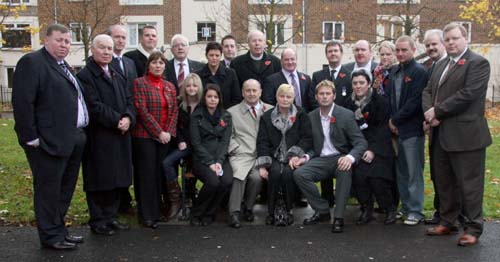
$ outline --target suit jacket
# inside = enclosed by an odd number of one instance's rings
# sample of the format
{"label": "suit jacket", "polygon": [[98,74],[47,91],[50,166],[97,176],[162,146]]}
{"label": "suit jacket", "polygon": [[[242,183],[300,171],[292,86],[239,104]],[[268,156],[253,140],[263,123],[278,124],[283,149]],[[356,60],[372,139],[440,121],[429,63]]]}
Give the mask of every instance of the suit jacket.
{"label": "suit jacket", "polygon": [[[386,91],[389,98],[391,118],[392,123],[398,128],[399,137],[403,139],[416,136],[424,136],[422,125],[424,119],[421,105],[422,103],[422,92],[427,83],[428,76],[424,67],[413,59],[412,61],[407,64],[393,66],[387,78],[387,82]],[[395,85],[395,77],[399,70],[403,70],[403,77],[399,104],[396,104]]]}
{"label": "suit jacket", "polygon": [[[354,113],[347,109],[337,105],[335,105],[332,114],[332,118],[330,126],[330,139],[332,142],[334,147],[343,155],[349,154],[354,157],[357,162],[360,159],[362,155],[367,148],[367,143],[360,130],[354,117]],[[318,108],[308,114],[311,121],[311,125],[313,141],[313,148],[307,153],[311,158],[320,156],[324,142],[324,138],[323,129],[320,116],[320,109]]]}
{"label": "suit jacket", "polygon": [[[345,66],[341,66],[340,72],[337,74],[337,78],[334,80],[331,79],[331,75],[328,64],[327,66],[323,66],[323,69],[313,73],[312,81],[313,93],[314,98],[315,89],[317,85],[322,81],[327,79],[328,80],[333,81],[336,89],[336,97],[334,101],[336,105],[345,106],[348,99],[352,95],[351,77],[350,79],[351,72]],[[314,110],[318,106],[315,99],[313,104]]]}
{"label": "suit jacket", "polygon": [[253,60],[250,55],[250,52],[246,52],[248,53],[235,57],[231,62],[230,67],[234,69],[237,75],[240,82],[240,86],[243,86],[243,82],[249,79],[254,79],[258,81],[263,88],[264,79],[270,75],[281,71],[280,59],[273,55],[272,54],[264,53],[259,68],[256,68],[253,63]]}
{"label": "suit jacket", "polygon": [[[267,103],[274,105],[277,103],[276,98],[276,92],[278,88],[281,84],[288,84],[287,79],[282,70],[269,76],[265,79],[263,87],[262,86],[263,91],[262,100]],[[312,105],[315,100],[314,95],[314,91],[311,84],[311,78],[307,75],[298,71],[297,72],[298,78],[298,83],[300,87],[302,106],[307,112],[312,111]]]}
{"label": "suit jacket", "polygon": [[220,121],[217,125],[213,125],[206,116],[205,110],[207,110],[205,106],[198,106],[192,114],[191,116],[190,127],[191,141],[193,149],[193,162],[201,162],[201,163],[208,166],[215,163],[219,163],[222,165],[227,158],[228,153],[228,149],[232,128],[231,114],[226,111],[221,111]]}
{"label": "suit jacket", "polygon": [[233,124],[232,132],[228,150],[229,154],[229,160],[233,170],[233,177],[243,181],[246,178],[250,171],[254,166],[257,156],[256,144],[260,118],[267,111],[273,108],[273,106],[268,104],[262,103],[261,109],[257,111],[257,117],[254,117],[250,111],[245,101],[243,101],[238,104],[228,109],[228,111],[231,115]]}
{"label": "suit jacket", "polygon": [[[40,148],[51,155],[65,157],[71,155],[75,145],[78,132],[77,126],[78,112],[78,92],[72,82],[55,59],[43,48],[37,51],[24,55],[17,63],[13,82],[12,103],[14,112],[15,128],[20,145],[26,149],[26,143],[38,138],[40,142]],[[83,86],[75,77],[83,94],[85,90]]]}
{"label": "suit jacket", "polygon": [[[165,69],[164,76],[165,79],[170,82],[175,86],[176,94],[179,95],[179,84],[177,80],[176,71],[175,73],[174,59],[172,59],[168,61],[168,62]],[[188,59],[187,60],[188,64],[190,73],[193,73],[197,71],[202,69],[205,64],[202,63],[194,60]],[[187,75],[186,73],[184,77],[188,76]]]}
{"label": "suit jacket", "polygon": [[117,127],[121,118],[127,116],[131,119],[131,128],[135,122],[136,111],[134,107],[132,94],[126,85],[126,81],[120,73],[116,72],[114,68],[109,66],[111,78],[105,76],[102,68],[90,57],[85,67],[78,73],[78,77],[86,89],[85,99],[88,105],[90,121],[87,130],[87,146],[84,154],[82,167],[85,191],[103,191],[126,187],[130,186],[132,179],[132,159],[131,136],[128,130],[124,135]]}
{"label": "suit jacket", "polygon": [[146,69],[146,65],[148,58],[138,50],[137,49],[128,52],[123,55],[127,57],[128,57],[134,62],[136,70],[137,76],[137,77],[141,77],[145,75]]}
{"label": "suit jacket", "polygon": [[208,65],[204,65],[202,68],[195,72],[199,75],[202,81],[204,88],[209,83],[217,84],[220,88],[222,97],[222,101],[224,109],[228,109],[228,108],[241,102],[242,98],[241,90],[236,74],[233,69],[223,66],[219,66],[214,76],[208,67]]}
{"label": "suit jacket", "polygon": [[484,117],[485,109],[485,100],[490,74],[490,66],[487,60],[469,49],[456,64],[452,67],[443,80],[439,83],[442,74],[448,63],[449,59],[442,60],[436,64],[434,71],[427,85],[422,94],[422,105],[424,112],[434,106],[436,117],[440,122],[438,140],[431,138],[433,142],[438,141],[444,150],[454,152],[478,150],[489,146],[492,142],[486,118]]}
{"label": "suit jacket", "polygon": [[113,59],[111,63],[109,65],[113,67],[114,71],[121,75],[126,81],[128,85],[125,85],[129,88],[130,92],[132,92],[134,80],[138,77],[136,67],[134,61],[128,57],[124,56],[122,56],[122,60],[124,69],[122,72],[118,59],[114,58]]}
{"label": "suit jacket", "polygon": [[[347,71],[352,72],[354,70],[355,62],[349,62],[351,63],[347,63],[342,66],[345,67]],[[371,65],[371,73],[373,77],[373,73],[375,69],[378,65],[378,63],[372,60]]]}

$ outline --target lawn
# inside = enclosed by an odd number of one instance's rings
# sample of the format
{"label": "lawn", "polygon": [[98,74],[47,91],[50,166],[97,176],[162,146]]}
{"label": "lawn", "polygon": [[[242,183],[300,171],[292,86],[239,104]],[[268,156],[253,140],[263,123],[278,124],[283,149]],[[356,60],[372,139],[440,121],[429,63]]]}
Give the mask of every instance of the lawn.
{"label": "lawn", "polygon": [[[32,199],[33,195],[32,184],[32,178],[24,153],[17,142],[17,138],[13,129],[14,121],[0,119],[0,224],[32,224],[34,220],[34,216]],[[488,218],[500,218],[500,120],[489,120],[491,130],[493,134],[493,145],[488,148],[487,155],[484,203],[484,215]],[[86,223],[88,219],[88,212],[84,194],[82,188],[82,180],[80,177],[72,202],[68,215],[68,223],[81,224]],[[425,211],[426,215],[431,215],[433,211],[432,201],[434,192],[429,176],[428,159],[427,157],[425,172]],[[131,217],[130,221],[135,221]]]}

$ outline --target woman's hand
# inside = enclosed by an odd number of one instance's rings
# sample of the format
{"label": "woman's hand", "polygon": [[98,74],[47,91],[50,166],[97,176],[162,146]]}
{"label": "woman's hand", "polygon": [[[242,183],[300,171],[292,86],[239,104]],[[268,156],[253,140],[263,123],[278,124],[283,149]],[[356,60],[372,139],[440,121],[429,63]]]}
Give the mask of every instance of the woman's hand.
{"label": "woman's hand", "polygon": [[159,136],[158,139],[160,143],[165,144],[169,143],[171,139],[171,137],[170,133],[162,131]]}
{"label": "woman's hand", "polygon": [[362,157],[362,161],[363,160],[368,163],[371,163],[373,161],[374,157],[374,153],[372,151],[368,150],[366,151],[365,151]]}
{"label": "woman's hand", "polygon": [[186,149],[187,148],[187,144],[184,142],[182,142],[178,144],[178,149],[182,151]]}

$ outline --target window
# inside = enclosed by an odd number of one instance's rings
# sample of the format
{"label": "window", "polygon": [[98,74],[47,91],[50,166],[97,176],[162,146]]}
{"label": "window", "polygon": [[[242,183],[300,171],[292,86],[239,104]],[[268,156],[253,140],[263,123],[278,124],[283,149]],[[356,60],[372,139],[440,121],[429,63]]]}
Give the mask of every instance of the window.
{"label": "window", "polygon": [[29,4],[30,2],[30,0],[1,0],[0,3],[3,4],[19,5],[22,4]]}
{"label": "window", "polygon": [[380,4],[405,4],[409,2],[407,1],[411,1],[411,4],[419,4],[420,2],[420,0],[377,0],[377,3]]}
{"label": "window", "polygon": [[90,26],[87,26],[87,32],[84,32],[84,23],[70,23],[70,27],[72,43],[75,44],[81,44],[83,43],[84,33],[86,33],[87,37],[90,37],[91,33],[91,29]]}
{"label": "window", "polygon": [[163,0],[121,0],[119,1],[120,5],[163,5]]}
{"label": "window", "polygon": [[197,40],[198,42],[209,41],[215,41],[216,39],[216,24],[213,22],[198,22],[197,25]]}
{"label": "window", "polygon": [[467,32],[467,41],[470,42],[471,42],[471,33],[472,35],[471,26],[472,25],[471,22],[459,21],[453,21],[453,23],[456,23],[461,25],[464,26]]}
{"label": "window", "polygon": [[377,41],[379,42],[385,40],[394,40],[401,36],[405,34],[405,24],[410,27],[411,32],[410,36],[417,37],[419,32],[419,16],[410,16],[405,18],[406,20],[399,16],[381,15],[377,15]]}
{"label": "window", "polygon": [[272,33],[271,31],[269,35],[266,31],[265,25],[260,24],[258,25],[258,29],[263,32],[268,36],[269,36],[270,34],[271,38],[267,38],[272,40],[273,45],[281,45],[285,43],[285,26],[284,22],[274,22],[274,26],[270,26]]}
{"label": "window", "polygon": [[[248,0],[249,4],[271,4],[273,0]],[[292,4],[292,0],[274,0],[274,4]]]}
{"label": "window", "polygon": [[140,36],[142,33],[142,29],[146,26],[152,26],[156,27],[156,23],[152,22],[145,22],[141,23],[129,23],[127,24],[128,30],[128,45],[131,46],[138,46],[140,42]]}
{"label": "window", "polygon": [[327,42],[333,40],[338,40],[343,41],[344,39],[344,22],[330,21],[326,21],[324,22],[323,23],[323,30],[322,28],[323,36],[323,42]]}
{"label": "window", "polygon": [[0,37],[3,41],[0,44],[1,48],[21,48],[32,45],[31,38],[30,30],[28,30],[31,24],[10,23],[12,24],[4,24],[5,28],[5,32],[0,32]]}

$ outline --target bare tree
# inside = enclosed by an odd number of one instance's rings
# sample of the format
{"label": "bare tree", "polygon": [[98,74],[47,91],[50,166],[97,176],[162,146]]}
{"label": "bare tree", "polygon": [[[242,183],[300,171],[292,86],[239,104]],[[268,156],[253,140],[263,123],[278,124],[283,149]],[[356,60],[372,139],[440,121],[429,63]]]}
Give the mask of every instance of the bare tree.
{"label": "bare tree", "polygon": [[68,25],[72,30],[73,37],[77,42],[81,42],[84,50],[84,58],[85,62],[89,56],[89,54],[91,39],[96,35],[104,32],[108,26],[120,22],[120,17],[125,11],[124,7],[117,5],[117,0],[86,0],[75,2],[70,2],[63,0],[55,0],[53,1],[39,1],[40,5],[39,8],[43,10],[40,12],[48,16],[43,18],[47,21]]}

